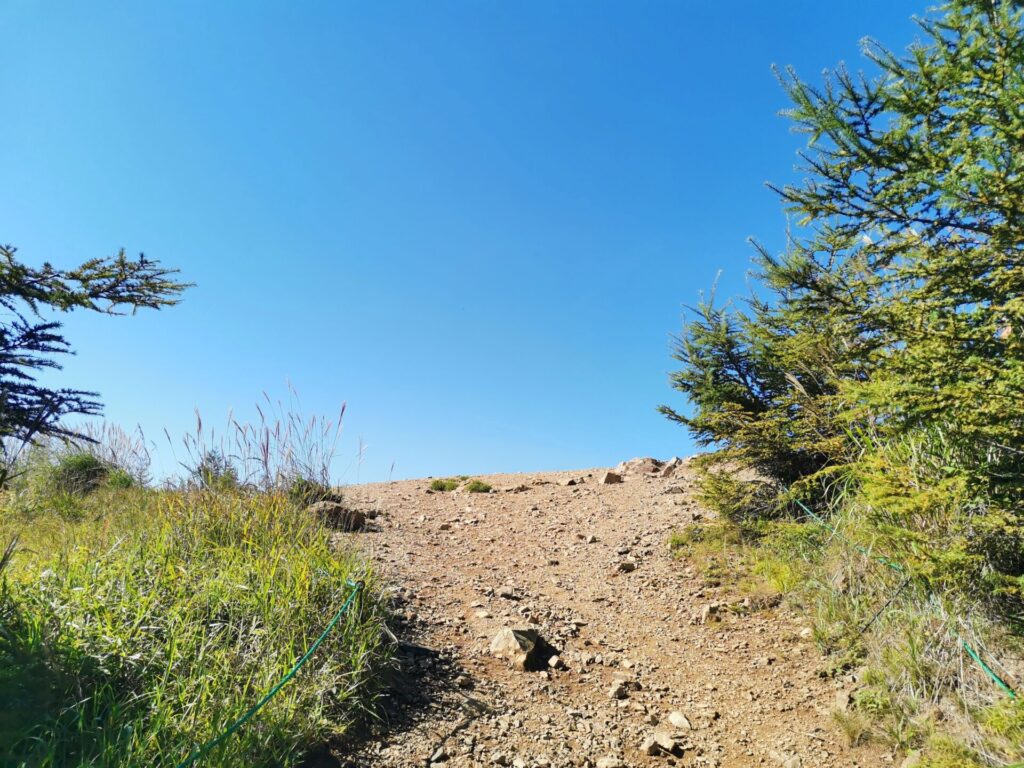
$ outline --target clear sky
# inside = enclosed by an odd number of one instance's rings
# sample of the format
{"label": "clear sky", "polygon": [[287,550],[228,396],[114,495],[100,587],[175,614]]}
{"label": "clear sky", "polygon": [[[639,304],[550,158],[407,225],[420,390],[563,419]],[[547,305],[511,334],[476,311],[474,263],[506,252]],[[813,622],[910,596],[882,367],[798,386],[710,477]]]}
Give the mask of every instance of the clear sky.
{"label": "clear sky", "polygon": [[[809,81],[841,60],[860,68],[859,40],[867,34],[901,50],[917,35],[910,17],[928,4],[895,0],[688,2],[240,2],[88,3],[0,0],[4,55],[0,70],[0,240],[17,246],[24,261],[67,266],[123,248],[177,266],[195,286],[180,307],[130,318],[66,316],[66,331],[78,353],[51,382],[98,390],[110,421],[142,428],[159,449],[158,469],[172,466],[163,429],[178,437],[193,425],[195,408],[211,423],[224,423],[230,408],[245,418],[262,392],[283,397],[291,380],[307,414],[348,409],[337,471],[343,481],[417,476],[604,466],[637,455],[684,455],[694,450],[686,432],[655,413],[659,402],[681,402],[668,386],[669,336],[681,327],[682,310],[720,275],[720,298],[744,292],[750,265],[749,235],[778,249],[787,222],[765,181],[791,181],[801,139],[777,113],[787,102],[769,67],[792,64]],[[365,446],[362,464],[352,464],[361,438]]]}

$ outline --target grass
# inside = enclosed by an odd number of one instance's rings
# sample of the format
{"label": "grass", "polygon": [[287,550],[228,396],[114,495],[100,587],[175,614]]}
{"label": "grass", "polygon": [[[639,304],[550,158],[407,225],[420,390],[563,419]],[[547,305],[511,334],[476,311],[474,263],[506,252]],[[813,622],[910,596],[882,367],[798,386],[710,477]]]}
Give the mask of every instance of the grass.
{"label": "grass", "polygon": [[740,525],[719,518],[705,522],[695,523],[672,533],[668,545],[677,556],[686,558],[702,574],[706,586],[730,585],[748,594],[789,594],[807,578],[814,552],[812,541],[802,541],[808,531],[804,527],[788,522],[750,522]]}
{"label": "grass", "polygon": [[457,477],[433,479],[429,487],[430,489],[437,492],[450,492],[460,488],[465,491],[471,493],[486,493],[491,491],[492,487],[488,484],[479,480],[469,480],[469,476],[461,475]]}
{"label": "grass", "polygon": [[78,766],[177,765],[198,745],[218,734],[271,688],[316,638],[347,595],[347,578],[368,578],[369,588],[358,611],[350,612],[306,666],[255,718],[202,762],[206,766],[295,766],[306,752],[336,738],[373,707],[379,671],[389,656],[383,633],[384,612],[365,564],[353,555],[330,550],[327,531],[283,493],[172,491],[107,486],[75,499],[74,514],[66,514],[60,503],[25,503],[16,492],[0,495],[0,546],[17,541],[0,583],[0,701],[18,703],[0,708],[0,760],[3,766]]}
{"label": "grass", "polygon": [[857,672],[857,683],[850,709],[833,713],[836,725],[851,746],[873,741],[903,752],[919,750],[921,768],[1001,766],[1024,760],[1024,702],[1003,696],[961,649],[960,638],[966,638],[974,648],[987,648],[987,660],[994,665],[1002,658],[1011,668],[998,666],[1002,674],[1019,681],[1012,666],[1024,653],[1021,639],[971,611],[971,606],[934,593],[924,579],[906,580],[904,574],[879,562],[877,536],[856,509],[849,508],[831,521],[839,535],[818,524],[787,521],[734,522],[718,519],[694,524],[673,533],[669,543],[673,551],[701,573],[707,585],[727,585],[746,593],[771,592],[784,595],[791,607],[809,614],[813,622],[813,637],[823,654],[819,674],[828,678]]}
{"label": "grass", "polygon": [[453,478],[440,478],[432,481],[429,487],[431,490],[439,492],[450,492],[455,490],[460,486],[461,482],[459,479]]}

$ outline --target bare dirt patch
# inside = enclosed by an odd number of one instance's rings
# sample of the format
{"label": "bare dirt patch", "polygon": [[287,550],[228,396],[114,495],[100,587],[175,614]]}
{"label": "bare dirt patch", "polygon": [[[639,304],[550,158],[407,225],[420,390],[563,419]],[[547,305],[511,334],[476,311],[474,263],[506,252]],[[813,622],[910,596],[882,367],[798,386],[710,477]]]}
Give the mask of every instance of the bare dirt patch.
{"label": "bare dirt patch", "polygon": [[[739,598],[712,587],[668,551],[669,532],[690,522],[696,511],[690,472],[683,465],[666,478],[625,470],[624,482],[601,484],[605,470],[481,477],[495,489],[492,493],[428,492],[430,479],[349,487],[348,501],[381,512],[370,532],[347,535],[371,557],[395,589],[402,649],[384,726],[347,750],[341,764],[364,766],[628,766],[875,766],[892,760],[872,748],[848,749],[829,716],[842,683],[818,677],[822,661],[801,618],[778,606],[752,611],[731,609]],[[492,639],[504,627],[536,630],[549,646],[542,663],[525,672],[488,651]]]}

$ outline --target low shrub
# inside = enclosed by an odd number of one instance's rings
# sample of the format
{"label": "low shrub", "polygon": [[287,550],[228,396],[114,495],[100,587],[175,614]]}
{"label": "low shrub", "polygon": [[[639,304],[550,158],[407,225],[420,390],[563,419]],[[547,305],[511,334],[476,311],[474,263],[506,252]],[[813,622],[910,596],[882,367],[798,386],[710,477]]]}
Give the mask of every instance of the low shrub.
{"label": "low shrub", "polygon": [[107,476],[106,483],[108,487],[119,489],[126,489],[136,485],[136,479],[129,473],[122,469],[115,467],[110,470]]}
{"label": "low shrub", "polygon": [[492,486],[480,480],[472,480],[464,485],[464,490],[470,493],[487,493],[492,490]]}
{"label": "low shrub", "polygon": [[429,487],[431,490],[439,492],[448,492],[456,490],[460,486],[461,482],[459,479],[453,478],[440,478],[432,481]]}
{"label": "low shrub", "polygon": [[110,466],[91,453],[75,451],[58,457],[55,464],[49,471],[46,482],[51,492],[59,494],[84,495],[101,486],[107,479],[111,471]]}
{"label": "low shrub", "polygon": [[189,471],[191,482],[197,488],[212,491],[229,491],[239,489],[242,485],[237,468],[229,458],[219,449],[210,449],[203,453],[196,464]]}

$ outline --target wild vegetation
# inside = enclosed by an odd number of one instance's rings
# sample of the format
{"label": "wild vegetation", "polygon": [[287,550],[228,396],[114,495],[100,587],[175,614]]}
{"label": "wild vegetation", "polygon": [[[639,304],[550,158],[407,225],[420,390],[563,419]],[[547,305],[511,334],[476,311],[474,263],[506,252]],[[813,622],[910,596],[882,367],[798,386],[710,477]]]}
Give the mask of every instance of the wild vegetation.
{"label": "wild vegetation", "polygon": [[488,484],[478,479],[470,479],[469,476],[461,475],[461,476],[449,478],[439,478],[432,481],[429,487],[431,491],[440,492],[450,492],[461,488],[464,491],[470,493],[489,493],[493,488]]}
{"label": "wild vegetation", "polygon": [[[305,510],[312,501],[340,497],[330,486],[330,469],[342,420],[303,419],[294,408],[266,401],[254,426],[231,420],[221,439],[198,424],[185,441],[184,479],[159,490],[151,486],[148,448],[142,436],[111,427],[75,428],[67,417],[98,415],[101,406],[94,392],[38,385],[35,375],[69,350],[58,323],[41,319],[41,310],[87,309],[104,313],[171,306],[186,287],[155,261],[118,256],[90,261],[73,270],[27,267],[9,246],[0,249],[0,306],[9,314],[0,324],[0,633],[0,763],[6,766],[67,766],[182,765],[199,746],[220,735],[287,675],[347,600],[350,607],[308,663],[244,727],[203,755],[203,765],[292,765],[345,730],[372,708],[379,674],[388,657],[383,611],[369,567],[351,553],[334,551],[323,522]],[[367,585],[352,598],[355,583]]]}
{"label": "wild vegetation", "polygon": [[6,474],[22,447],[30,445],[36,436],[89,439],[67,427],[66,417],[78,415],[98,415],[102,409],[95,393],[67,387],[57,388],[40,385],[37,380],[39,371],[60,368],[59,356],[70,352],[70,346],[61,333],[60,322],[42,319],[42,311],[61,312],[84,310],[115,316],[128,308],[133,312],[143,308],[158,309],[176,304],[188,285],[175,279],[176,272],[141,254],[137,260],[129,259],[123,250],[113,257],[92,259],[71,270],[61,270],[45,262],[41,268],[30,267],[16,258],[16,248],[0,245],[0,307],[5,311],[0,323],[0,486],[4,485]]}
{"label": "wild vegetation", "polygon": [[[290,467],[270,461],[260,477],[244,476],[238,454],[202,455],[181,487],[154,489],[143,483],[147,468],[136,444],[118,429],[103,432],[121,438],[76,446],[39,443],[24,453],[0,499],[0,540],[8,543],[0,570],[0,696],[19,705],[5,708],[0,723],[4,766],[179,765],[203,743],[219,735],[287,674],[350,595],[356,580],[368,585],[310,661],[245,727],[204,756],[203,765],[292,765],[337,737],[371,709],[390,646],[385,642],[384,613],[369,566],[352,554],[331,549],[329,529],[305,508],[320,483],[296,473],[303,434],[288,437]],[[289,484],[259,486],[257,480],[288,477]],[[135,456],[125,467],[102,456]],[[287,433],[265,425],[247,434]],[[276,454],[261,445],[252,446],[268,459]]]}
{"label": "wild vegetation", "polygon": [[675,541],[678,548],[712,565],[723,558],[738,560],[815,613],[817,642],[831,655],[829,674],[860,670],[852,709],[839,715],[852,739],[879,738],[922,753],[922,765],[1004,765],[1024,759],[1024,708],[1012,691],[1024,687],[1020,658],[1024,631],[1024,272],[1024,25],[1019,4],[1002,0],[956,0],[920,23],[922,38],[902,57],[869,40],[863,45],[871,75],[836,69],[817,88],[788,71],[780,77],[793,105],[788,114],[807,139],[803,183],[776,188],[794,222],[781,256],[757,246],[758,293],[741,304],[702,302],[678,339],[673,387],[688,397],[690,410],[661,409],[715,451],[705,458],[701,494],[720,519]]}

